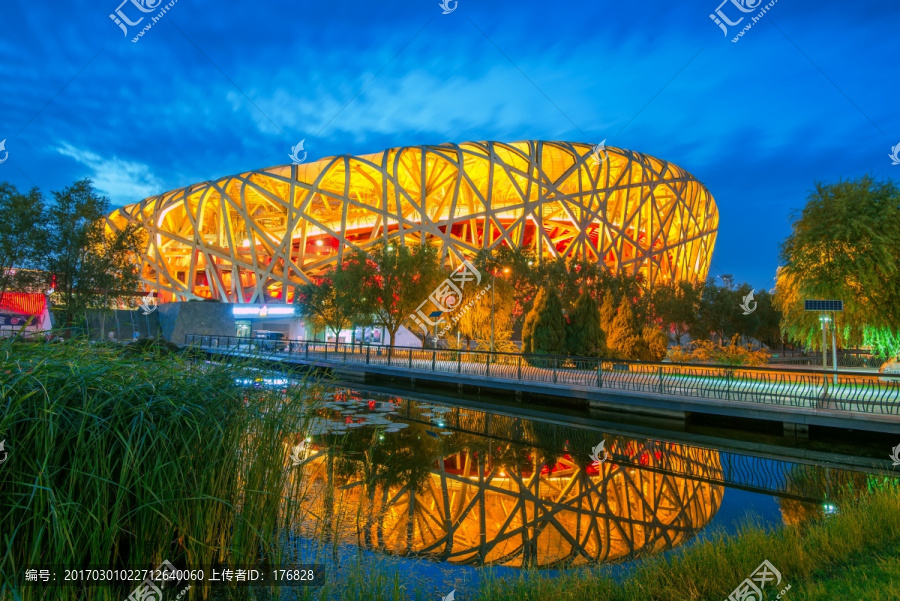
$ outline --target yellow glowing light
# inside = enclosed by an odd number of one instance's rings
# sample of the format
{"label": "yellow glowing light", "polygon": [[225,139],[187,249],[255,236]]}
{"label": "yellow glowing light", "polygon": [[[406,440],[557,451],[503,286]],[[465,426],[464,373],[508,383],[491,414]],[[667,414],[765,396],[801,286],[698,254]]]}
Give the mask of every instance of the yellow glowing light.
{"label": "yellow glowing light", "polygon": [[718,211],[712,195],[688,171],[647,155],[606,146],[609,158],[599,164],[589,160],[594,146],[582,143],[527,141],[510,143],[485,142],[394,148],[370,155],[326,158],[297,168],[288,165],[240,174],[189,186],[118,209],[107,218],[111,227],[121,228],[131,223],[155,232],[156,244],[140,257],[142,278],[146,287],[173,299],[214,298],[225,301],[268,302],[325,271],[353,248],[367,249],[387,239],[389,248],[430,242],[454,265],[483,251],[503,245],[527,249],[541,256],[599,263],[614,272],[641,273],[647,281],[703,281],[707,276],[718,227]]}

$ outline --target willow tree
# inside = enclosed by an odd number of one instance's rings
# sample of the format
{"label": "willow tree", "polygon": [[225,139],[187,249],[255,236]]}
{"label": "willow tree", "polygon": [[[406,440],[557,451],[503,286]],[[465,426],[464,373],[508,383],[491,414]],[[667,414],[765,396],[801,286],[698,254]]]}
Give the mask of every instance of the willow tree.
{"label": "willow tree", "polygon": [[803,311],[803,300],[808,299],[838,299],[844,301],[844,312],[837,315],[837,331],[842,345],[868,345],[881,355],[892,355],[900,351],[900,234],[900,192],[893,182],[877,182],[866,176],[858,179],[829,184],[817,183],[801,213],[793,215],[792,232],[782,244],[781,257],[784,265],[778,272],[775,301],[782,314],[782,329],[788,337],[814,348],[818,347],[821,333],[817,313]]}

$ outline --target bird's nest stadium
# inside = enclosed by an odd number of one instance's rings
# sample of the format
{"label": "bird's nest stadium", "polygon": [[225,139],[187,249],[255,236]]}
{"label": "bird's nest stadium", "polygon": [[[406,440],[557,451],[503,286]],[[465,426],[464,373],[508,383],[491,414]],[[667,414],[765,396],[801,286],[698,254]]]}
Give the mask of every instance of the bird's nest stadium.
{"label": "bird's nest stadium", "polygon": [[187,186],[116,210],[106,219],[111,229],[137,223],[146,233],[146,246],[140,258],[142,282],[162,302],[207,298],[236,303],[292,302],[294,288],[337,263],[348,249],[366,249],[381,241],[410,245],[425,243],[436,245],[451,267],[481,250],[506,245],[534,251],[540,255],[600,262],[612,271],[641,274],[648,283],[706,279],[717,234],[718,212],[713,196],[694,176],[677,166],[649,155],[617,148],[557,141],[523,141],[510,143],[476,142],[393,148],[375,154],[333,156],[307,163],[277,166]]}

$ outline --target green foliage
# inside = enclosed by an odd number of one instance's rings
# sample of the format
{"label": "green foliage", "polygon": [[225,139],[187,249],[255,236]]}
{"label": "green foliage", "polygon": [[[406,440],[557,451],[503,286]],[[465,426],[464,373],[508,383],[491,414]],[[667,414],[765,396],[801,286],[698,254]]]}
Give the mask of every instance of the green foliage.
{"label": "green foliage", "polygon": [[[390,345],[394,346],[396,334],[400,327],[446,276],[434,247],[426,245],[408,246],[397,241],[376,244],[368,253],[357,250],[347,256],[343,284],[348,292],[357,295],[359,304],[354,313],[367,317],[375,324],[385,327],[390,335]],[[410,327],[418,333],[419,328],[410,323]]]}
{"label": "green foliage", "polygon": [[109,210],[109,199],[97,193],[88,178],[53,194],[55,202],[46,213],[48,233],[46,268],[57,276],[57,293],[64,306],[65,325],[69,326],[82,318],[86,308],[106,308],[111,306],[122,291],[137,291],[139,284],[139,267],[135,259],[144,243],[144,236],[136,224],[114,232],[105,225],[105,217]]}
{"label": "green foliage", "polygon": [[562,307],[559,297],[551,287],[547,292],[543,301],[537,311],[532,325],[531,346],[531,352],[541,354],[565,354],[566,324],[562,311]]}
{"label": "green foliage", "polygon": [[585,356],[603,356],[606,350],[606,337],[600,325],[600,311],[596,301],[589,293],[583,292],[576,302],[566,326],[566,347],[569,354]]}
{"label": "green foliage", "polygon": [[683,281],[656,285],[652,291],[652,309],[654,314],[662,323],[666,331],[672,331],[678,341],[684,335],[689,333],[693,336],[699,335],[697,316],[700,310],[703,288],[703,283],[699,282],[694,283]]}
{"label": "green foliage", "polygon": [[34,270],[41,266],[41,261],[47,249],[47,233],[44,219],[45,207],[43,197],[36,187],[26,193],[21,193],[11,184],[0,182],[0,299],[7,290],[14,289],[19,290],[48,285],[43,279],[45,274]]}
{"label": "green foliage", "polygon": [[526,354],[534,353],[533,337],[535,324],[542,307],[546,300],[547,292],[544,288],[539,290],[534,300],[533,305],[526,317],[523,326],[522,335],[523,343],[522,352]]}
{"label": "green foliage", "polygon": [[748,345],[746,346],[739,344],[740,335],[735,335],[727,345],[708,340],[694,340],[689,347],[676,347],[669,349],[668,356],[670,360],[676,363],[698,363],[735,366],[753,366],[758,367],[767,365],[771,355],[767,350],[754,350]]}
{"label": "green foliage", "polygon": [[879,183],[867,176],[854,180],[843,180],[833,184],[817,183],[801,212],[794,215],[791,233],[782,245],[781,254],[785,265],[778,273],[776,303],[783,314],[782,329],[791,338],[817,349],[819,334],[817,313],[801,311],[803,299],[842,299],[846,310],[837,317],[839,344],[846,346],[864,344],[867,328],[892,331],[896,335],[900,321],[900,237],[900,192],[893,182]]}
{"label": "green foliage", "polygon": [[[159,565],[165,558],[178,565],[211,565],[222,561],[257,564],[263,558],[279,564],[284,550],[281,533],[297,520],[302,478],[286,467],[289,450],[311,409],[306,401],[316,388],[304,384],[281,390],[239,387],[235,376],[257,372],[253,364],[192,363],[179,353],[165,353],[146,348],[144,353],[124,354],[123,348],[70,341],[62,344],[0,344],[0,428],[9,456],[0,471],[0,531],[5,533],[0,546],[0,574],[19,572],[26,563],[129,568]],[[93,599],[108,587],[95,587],[71,598]]]}
{"label": "green foliage", "polygon": [[658,326],[647,325],[642,328],[641,333],[641,359],[647,361],[657,362],[665,358],[668,350],[668,336]]}
{"label": "green foliage", "polygon": [[[491,331],[494,333],[495,350],[499,348],[498,341],[510,341],[512,333],[513,294],[512,286],[504,277],[502,270],[492,279],[489,271],[482,271],[481,286],[468,285],[463,291],[463,297],[459,309],[451,313],[451,319],[456,319],[456,326],[459,333],[468,340],[474,339],[479,341],[478,348],[490,349]],[[504,343],[505,349],[510,347]]]}
{"label": "green foliage", "polygon": [[896,357],[900,356],[900,332],[896,329],[864,326],[863,331],[863,345],[870,347],[875,355],[886,358]]}
{"label": "green foliage", "polygon": [[600,306],[600,326],[605,335],[607,347],[608,345],[609,333],[611,332],[616,314],[616,303],[611,293],[608,293],[603,296],[603,300]]}
{"label": "green foliage", "polygon": [[631,359],[639,359],[641,352],[641,337],[635,322],[634,314],[631,303],[624,297],[618,307],[607,334],[607,345],[610,351],[610,356],[614,358]]}
{"label": "green foliage", "polygon": [[357,320],[364,320],[366,305],[358,289],[358,281],[361,271],[358,265],[351,259],[336,267],[332,268],[321,277],[318,282],[298,286],[294,298],[300,314],[313,325],[313,329],[320,330],[327,327],[335,334],[335,346],[337,347],[340,331],[350,326]]}

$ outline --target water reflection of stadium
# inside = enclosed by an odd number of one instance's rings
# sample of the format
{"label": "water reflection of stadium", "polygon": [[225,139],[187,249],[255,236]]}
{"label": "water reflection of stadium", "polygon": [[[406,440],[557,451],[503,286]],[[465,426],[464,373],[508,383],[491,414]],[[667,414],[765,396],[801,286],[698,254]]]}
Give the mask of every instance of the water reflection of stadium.
{"label": "water reflection of stadium", "polygon": [[455,428],[452,436],[437,436],[434,420],[424,418],[430,406],[404,400],[397,406],[410,427],[386,435],[373,428],[357,428],[337,436],[317,437],[302,470],[309,489],[308,513],[328,521],[327,529],[364,548],[405,556],[421,556],[457,564],[545,568],[619,561],[678,547],[708,523],[718,510],[724,490],[718,451],[675,444],[607,436],[608,461],[593,466],[588,452],[599,442],[596,432],[459,408],[439,418]]}

